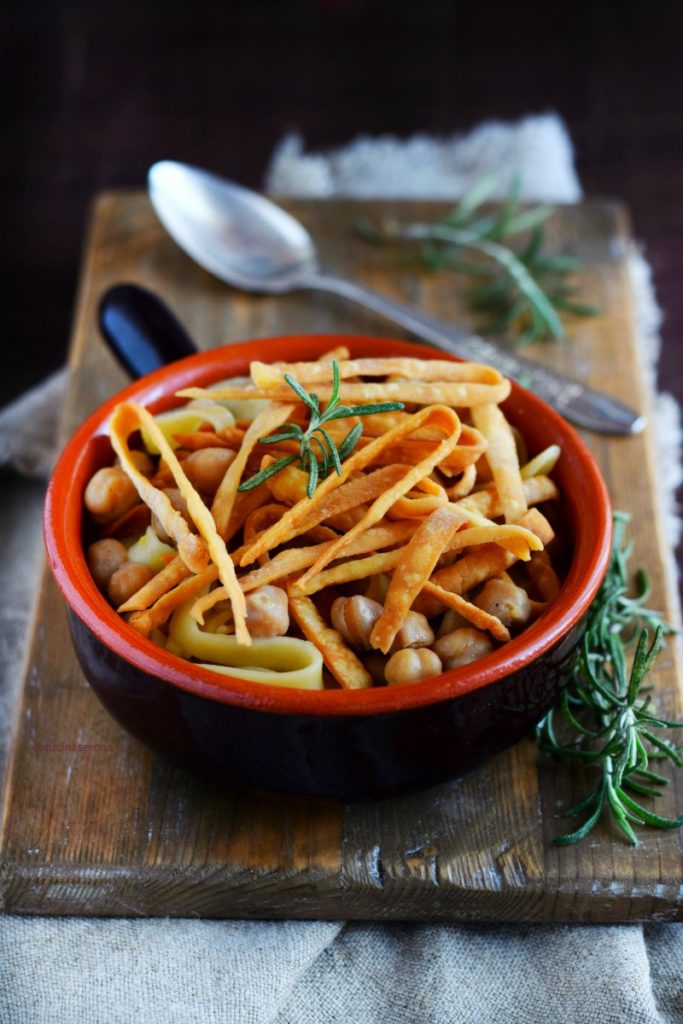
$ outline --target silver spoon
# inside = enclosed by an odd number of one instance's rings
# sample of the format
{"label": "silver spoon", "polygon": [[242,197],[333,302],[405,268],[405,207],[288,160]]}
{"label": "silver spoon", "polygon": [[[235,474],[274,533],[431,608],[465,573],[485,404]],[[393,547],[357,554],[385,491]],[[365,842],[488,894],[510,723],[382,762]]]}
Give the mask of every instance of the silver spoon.
{"label": "silver spoon", "polygon": [[150,198],[160,220],[175,242],[195,261],[217,277],[244,291],[281,294],[300,289],[315,289],[331,292],[357,303],[390,320],[438,348],[470,360],[494,365],[504,374],[520,381],[576,424],[605,434],[636,434],[645,426],[645,419],[611,397],[589,389],[582,384],[388,298],[351,281],[321,272],[312,238],[299,222],[267,198],[201,169],[173,161],[159,161],[151,167],[147,176]]}

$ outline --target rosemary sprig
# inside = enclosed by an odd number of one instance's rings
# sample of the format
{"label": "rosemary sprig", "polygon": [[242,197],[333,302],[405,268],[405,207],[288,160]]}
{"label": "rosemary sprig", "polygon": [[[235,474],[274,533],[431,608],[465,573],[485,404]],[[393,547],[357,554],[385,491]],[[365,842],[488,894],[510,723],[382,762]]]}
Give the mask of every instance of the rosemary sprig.
{"label": "rosemary sprig", "polygon": [[[496,185],[496,175],[491,175],[478,182],[442,220],[431,223],[398,224],[390,221],[378,227],[364,218],[356,227],[367,240],[377,242],[404,240],[421,242],[421,262],[431,270],[448,268],[475,279],[464,295],[473,312],[486,316],[479,329],[486,334],[514,333],[521,344],[550,337],[560,339],[566,334],[561,313],[585,316],[596,315],[597,308],[579,301],[571,276],[581,265],[576,258],[562,255],[548,256],[542,252],[545,223],[554,210],[546,204],[524,210],[519,203],[520,179],[515,180],[503,205],[496,213],[482,213],[481,208]],[[530,232],[526,245],[514,249],[508,240]]]}
{"label": "rosemary sprig", "polygon": [[355,447],[362,433],[362,424],[356,424],[338,446],[325,428],[325,424],[337,419],[401,410],[405,407],[402,402],[389,402],[360,405],[351,407],[341,404],[339,363],[333,359],[332,364],[333,381],[330,398],[325,409],[321,411],[319,397],[309,392],[289,373],[283,377],[299,399],[310,411],[310,422],[305,430],[295,423],[286,423],[280,432],[260,439],[261,444],[274,444],[286,441],[296,441],[299,445],[299,453],[283,456],[239,485],[238,491],[244,492],[252,489],[298,460],[301,469],[308,473],[307,496],[312,498],[319,480],[326,478],[333,469],[340,476],[342,472],[341,463],[348,457]]}
{"label": "rosemary sprig", "polygon": [[[634,796],[656,798],[668,780],[650,768],[651,760],[667,758],[680,767],[683,761],[676,747],[653,730],[683,727],[683,722],[665,720],[654,712],[645,679],[662,646],[664,634],[674,632],[658,613],[644,606],[650,591],[648,578],[642,570],[636,576],[636,594],[630,597],[626,570],[632,546],[623,544],[627,515],[617,512],[614,516],[614,537],[611,559],[605,579],[590,610],[579,653],[569,684],[563,691],[558,702],[538,726],[537,735],[542,749],[562,761],[597,773],[596,784],[584,799],[563,813],[562,817],[586,817],[576,830],[554,838],[560,846],[579,842],[589,834],[604,812],[609,813],[634,846],[638,841],[632,825],[648,825],[658,828],[675,828],[683,825],[683,818],[665,818],[642,805]],[[627,667],[626,646],[638,636],[629,673]],[[654,630],[652,642],[648,630]]]}

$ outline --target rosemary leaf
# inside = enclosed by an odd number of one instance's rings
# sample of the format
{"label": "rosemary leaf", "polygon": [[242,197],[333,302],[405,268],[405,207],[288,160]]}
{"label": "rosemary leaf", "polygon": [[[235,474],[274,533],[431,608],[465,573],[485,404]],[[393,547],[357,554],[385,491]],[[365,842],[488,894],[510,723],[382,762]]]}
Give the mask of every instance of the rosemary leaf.
{"label": "rosemary leaf", "polygon": [[[296,424],[288,423],[279,433],[258,439],[260,444],[272,444],[293,440],[299,447],[299,454],[294,454],[281,458],[239,485],[238,491],[243,492],[252,489],[295,461],[307,472],[307,497],[312,498],[320,478],[326,478],[333,469],[339,475],[343,474],[341,464],[354,448],[362,433],[362,424],[356,424],[338,447],[324,425],[332,420],[402,410],[405,406],[400,402],[389,402],[350,406],[341,404],[340,385],[341,379],[338,360],[332,360],[332,386],[329,400],[325,409],[321,411],[318,395],[308,392],[294,377],[286,372],[284,379],[298,398],[310,411],[310,422],[305,430]],[[318,458],[315,453],[314,446],[320,453]]]}
{"label": "rosemary leaf", "polygon": [[[683,727],[683,722],[669,721],[654,714],[646,680],[663,645],[664,635],[673,632],[659,613],[644,606],[650,587],[646,573],[635,573],[635,593],[628,594],[628,561],[631,545],[624,542],[624,531],[628,517],[618,512],[614,514],[614,535],[612,552],[607,574],[590,609],[569,683],[536,730],[541,749],[570,765],[582,765],[587,776],[595,774],[595,785],[583,799],[563,813],[564,818],[590,814],[578,829],[555,838],[557,845],[569,845],[585,839],[606,811],[631,844],[638,842],[633,825],[667,829],[683,826],[683,818],[666,818],[637,802],[629,793],[656,800],[668,780],[648,767],[652,759],[665,758],[682,767],[683,759],[675,745],[652,730]],[[635,639],[637,643],[628,668],[627,645]]]}
{"label": "rosemary leaf", "polygon": [[[433,272],[449,269],[473,279],[484,278],[488,283],[468,291],[465,296],[473,311],[486,316],[479,327],[485,334],[513,334],[520,344],[546,338],[561,339],[566,334],[561,314],[592,316],[598,312],[596,307],[577,299],[571,277],[580,267],[580,261],[571,254],[544,254],[544,226],[554,212],[551,206],[522,207],[519,200],[521,180],[513,181],[506,199],[497,212],[481,212],[482,203],[491,196],[497,182],[497,175],[489,175],[474,186],[446,216],[436,222],[400,224],[390,221],[374,226],[366,217],[357,223],[357,230],[366,240],[378,244],[396,241],[418,242],[422,265]],[[511,240],[521,237],[522,241],[513,246]]]}
{"label": "rosemary leaf", "polygon": [[362,424],[359,423],[353,428],[339,446],[338,449],[339,457],[342,461],[348,457],[355,447],[362,433]]}
{"label": "rosemary leaf", "polygon": [[290,455],[280,459],[258,472],[247,481],[240,485],[238,490],[243,492],[253,489],[298,459],[297,455]]}

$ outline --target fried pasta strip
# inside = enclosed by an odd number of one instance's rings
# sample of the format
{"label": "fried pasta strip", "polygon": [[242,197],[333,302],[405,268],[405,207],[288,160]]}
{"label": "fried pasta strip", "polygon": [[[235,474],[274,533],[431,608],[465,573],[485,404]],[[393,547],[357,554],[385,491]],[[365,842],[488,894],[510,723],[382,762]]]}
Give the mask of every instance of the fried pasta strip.
{"label": "fried pasta strip", "polygon": [[160,439],[163,445],[162,455],[177,481],[181,478],[206,511],[205,507],[185,476],[171,447],[151,414],[141,406],[130,401],[117,406],[110,421],[110,439],[122,468],[134,485],[141,499],[158,518],[169,536],[176,542],[180,557],[192,572],[200,572],[207,567],[208,553],[204,540],[193,533],[184,518],[172,505],[166,494],[155,486],[139,471],[132,458],[128,442],[129,435],[144,425],[151,425],[155,441]]}
{"label": "fried pasta strip", "polygon": [[[228,553],[224,542],[218,533],[214,519],[199,495],[186,476],[163,432],[152,415],[141,406],[130,403],[140,423],[145,429],[172,473],[176,484],[187,504],[189,514],[203,538],[211,558],[217,569],[218,576],[229,595],[235,624],[235,633],[239,643],[249,645],[251,640],[246,623],[246,605],[243,593],[237,581],[234,565]],[[182,558],[182,551],[179,545],[179,551]]]}
{"label": "fried pasta strip", "polygon": [[[462,594],[510,567],[518,560],[515,554],[496,543],[484,543],[479,546],[475,552],[465,555],[452,565],[437,571],[432,578],[432,582],[453,593]],[[543,515],[536,508],[528,511],[516,525],[536,535],[542,547],[548,544],[554,535],[552,529]]]}
{"label": "fried pasta strip", "polygon": [[176,556],[146,584],[116,609],[120,613],[124,613],[144,610],[148,608],[184,579],[191,575],[190,571],[180,557]]}
{"label": "fried pasta strip", "polygon": [[537,536],[530,530],[516,524],[504,525],[492,524],[491,526],[475,527],[470,527],[459,532],[448,547],[449,552],[458,551],[466,547],[474,547],[491,542],[495,543],[509,551],[518,559],[525,561],[529,560],[531,551],[540,551],[543,545]]}
{"label": "fried pasta strip", "polygon": [[[471,428],[464,426],[457,446],[439,465],[440,472],[447,476],[454,476],[460,473],[468,466],[475,462],[486,449],[486,443],[482,436]],[[413,465],[427,456],[439,442],[440,438],[431,440],[407,441],[394,445],[391,450],[382,452],[375,456],[372,464],[379,465],[398,463]],[[364,435],[359,439],[358,448],[362,449],[371,443],[374,437],[370,435]],[[471,438],[464,439],[465,430],[470,435],[474,434],[480,440],[467,443]]]}
{"label": "fried pasta strip", "polygon": [[234,502],[226,530],[222,536],[227,544],[242,528],[250,514],[262,505],[269,501],[271,494],[265,482],[249,491],[238,493]]}
{"label": "fried pasta strip", "polygon": [[[240,584],[244,593],[265,585],[285,580],[313,564],[316,560],[330,545],[333,541],[325,541],[318,544],[299,548],[287,549],[278,553],[261,567],[252,571],[240,579]],[[405,541],[414,533],[415,527],[413,522],[396,523],[371,529],[359,537],[345,552],[349,557],[376,551]],[[204,614],[216,604],[228,597],[223,587],[219,587],[198,599],[192,607],[192,614],[200,623]]]}
{"label": "fried pasta strip", "polygon": [[[335,543],[328,552],[317,561],[304,575],[298,583],[302,585],[311,577],[340,555],[344,548],[360,533],[377,523],[392,506],[422,480],[429,475],[438,462],[454,448],[457,443],[460,430],[460,422],[454,411],[444,406],[433,406],[415,414],[415,420],[419,422],[431,421],[440,426],[445,436],[443,440],[431,455],[406,472],[402,479],[375,500],[368,511],[358,523]],[[347,465],[357,459],[362,462],[372,446],[349,458]],[[406,428],[400,427],[396,429],[401,432]],[[374,444],[381,442],[381,437]]]}
{"label": "fried pasta strip", "polygon": [[[506,399],[510,392],[510,382],[504,379],[497,383],[475,383],[455,381],[428,383],[407,381],[378,383],[348,382],[344,384],[344,399],[346,403],[364,403],[400,401],[426,406],[441,404],[457,408],[467,407],[472,408],[484,404],[500,403]],[[211,389],[189,388],[178,392],[179,397],[192,398],[203,398],[216,401],[240,399],[270,399],[277,402],[291,401],[291,389],[285,385],[269,388],[224,386]],[[329,400],[332,389],[330,384],[315,386],[319,399],[324,402]]]}
{"label": "fried pasta strip", "polygon": [[488,631],[498,642],[507,642],[510,638],[510,634],[507,628],[497,617],[486,612],[461,596],[445,589],[428,580],[423,586],[423,593],[446,607],[454,610],[478,629]]}
{"label": "fried pasta strip", "polygon": [[272,404],[263,409],[251,423],[246,432],[241,446],[234,460],[228,467],[215,495],[211,508],[211,514],[215,522],[218,535],[224,538],[227,533],[231,515],[235,502],[239,485],[250,454],[261,437],[265,436],[283,425],[294,411],[294,404]]}
{"label": "fried pasta strip", "polygon": [[[245,521],[243,534],[245,546],[251,543],[268,527],[279,520],[288,507],[277,503],[262,505],[252,513]],[[271,559],[267,553],[259,557],[259,564],[264,565]]]}
{"label": "fried pasta strip", "polygon": [[308,529],[319,522],[328,521],[335,517],[365,505],[396,484],[405,474],[407,466],[393,464],[349,480],[330,492],[328,496],[303,519],[299,525],[301,531]]}
{"label": "fried pasta strip", "polygon": [[138,631],[147,636],[155,629],[165,624],[174,612],[186,602],[195,597],[218,578],[218,570],[215,565],[211,565],[202,572],[186,579],[164,595],[153,605],[149,609],[133,613],[128,620]]}
{"label": "fried pasta strip", "polygon": [[[409,490],[416,482],[429,474],[434,465],[457,444],[460,428],[460,422],[455,412],[444,406],[432,406],[412,415],[410,419],[375,440],[372,444],[350,456],[342,465],[342,475],[331,474],[319,484],[312,498],[300,501],[283,517],[281,521],[263,534],[256,543],[249,548],[240,561],[240,566],[247,566],[266,551],[287,542],[311,526],[320,522],[331,514],[328,507],[328,495],[347,481],[351,475],[361,471],[371,464],[375,454],[409,434],[411,430],[433,422],[447,436],[428,460],[414,469],[404,473],[397,483],[382,498],[390,497],[387,507]],[[429,467],[422,471],[421,466]]]}
{"label": "fried pasta strip", "polygon": [[302,576],[290,586],[289,592],[293,596],[303,595],[309,596],[329,586],[336,586],[383,573],[392,572],[404,556],[404,547],[391,551],[369,555],[368,557],[350,560],[311,575]]}
{"label": "fried pasta strip", "polygon": [[384,609],[374,626],[370,636],[370,642],[373,648],[378,649],[387,654],[415,599],[429,579],[439,558],[461,525],[467,522],[451,506],[436,510],[420,523],[409,542],[402,550],[402,557],[395,570],[384,601]]}
{"label": "fried pasta strip", "polygon": [[500,500],[503,514],[507,523],[514,523],[523,515],[527,508],[514,435],[503,412],[495,404],[484,404],[472,409],[472,416],[475,427],[483,434],[488,443],[486,456]]}
{"label": "fried pasta strip", "polygon": [[313,643],[321,653],[325,665],[339,683],[345,689],[365,689],[372,686],[372,677],[355,654],[350,649],[336,630],[329,626],[309,597],[299,595],[295,596],[290,595],[289,600],[290,613],[299,626],[305,637]]}
{"label": "fried pasta strip", "polygon": [[454,484],[446,488],[446,492],[451,502],[454,502],[465,496],[469,495],[476,481],[477,473],[476,464],[472,463],[463,470],[459,480]]}
{"label": "fried pasta strip", "polygon": [[[388,517],[400,519],[404,518],[421,519],[430,515],[437,509],[448,504],[448,496],[444,488],[431,479],[427,477],[417,483],[413,491],[399,498],[387,512]],[[418,495],[419,491],[423,491],[426,496]]]}
{"label": "fried pasta strip", "polygon": [[[489,518],[494,518],[502,514],[502,503],[494,485],[487,487],[466,496],[455,503],[464,510],[471,510]],[[543,475],[539,475],[523,480],[523,486],[526,503],[530,507],[558,497],[557,487],[549,477]]]}
{"label": "fried pasta strip", "polygon": [[277,503],[271,503],[261,506],[252,512],[245,521],[244,526],[244,539],[245,545],[252,543],[259,534],[265,529],[278,521],[281,516],[287,509],[285,505]]}
{"label": "fried pasta strip", "polygon": [[[397,376],[404,381],[423,381],[434,382],[461,381],[497,384],[503,380],[501,373],[489,365],[447,360],[391,357],[387,358],[364,358],[340,360],[338,364],[340,378]],[[257,387],[268,388],[283,384],[286,372],[303,385],[325,383],[332,383],[332,362],[308,362],[267,364],[259,361],[253,361],[250,368],[253,381]]]}

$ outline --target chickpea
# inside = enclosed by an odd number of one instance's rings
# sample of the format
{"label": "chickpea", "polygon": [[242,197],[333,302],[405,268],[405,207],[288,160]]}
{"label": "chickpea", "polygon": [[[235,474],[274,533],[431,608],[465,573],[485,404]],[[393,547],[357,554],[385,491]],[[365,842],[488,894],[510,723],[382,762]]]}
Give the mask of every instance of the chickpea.
{"label": "chickpea", "polygon": [[523,588],[517,586],[511,580],[497,579],[493,578],[487,582],[473,602],[481,609],[498,618],[507,628],[523,627],[530,619],[532,610],[528,596]]}
{"label": "chickpea", "polygon": [[[383,610],[383,606],[371,598],[359,595],[339,598],[332,604],[331,615],[332,625],[351,646],[363,650],[370,650],[372,646],[370,640],[373,629]],[[396,651],[402,648],[428,646],[434,639],[434,634],[425,616],[411,610],[406,617],[394,640],[391,650]]]}
{"label": "chickpea", "polygon": [[151,568],[140,563],[126,561],[112,574],[107,587],[107,593],[112,604],[117,608],[131,597],[142,587],[152,579],[155,573]]}
{"label": "chickpea", "polygon": [[406,648],[426,647],[434,641],[434,633],[425,615],[411,610],[407,615],[395,638],[391,650],[396,651]]}
{"label": "chickpea", "polygon": [[488,635],[472,627],[458,628],[450,633],[438,639],[433,646],[433,651],[442,659],[444,670],[451,670],[470,663],[491,652],[493,647]]}
{"label": "chickpea", "polygon": [[446,611],[437,632],[437,637],[440,638],[460,628],[469,626],[469,622],[459,613],[450,607]]}
{"label": "chickpea", "polygon": [[[155,469],[154,463],[150,456],[145,451],[139,450],[131,450],[129,454],[130,459],[137,469],[146,476],[151,476]],[[116,465],[120,467],[120,461],[117,457]]]}
{"label": "chickpea", "polygon": [[214,495],[218,488],[229,466],[235,458],[235,452],[225,448],[204,448],[191,453],[183,463],[183,468],[191,483],[199,490],[210,495]]}
{"label": "chickpea", "polygon": [[88,547],[87,560],[90,571],[99,589],[105,591],[113,573],[121,567],[128,557],[126,548],[120,541],[110,538],[96,541]]}
{"label": "chickpea", "polygon": [[[177,488],[164,488],[163,491],[169,499],[173,508],[181,514],[191,528],[194,529],[194,525],[190,518],[186,502],[181,493]],[[165,543],[171,543],[173,539],[168,536],[156,514],[152,514],[151,524],[160,540]]]}
{"label": "chickpea", "polygon": [[391,656],[385,667],[385,678],[388,686],[412,684],[437,675],[442,672],[442,663],[436,653],[428,648],[399,650]]}
{"label": "chickpea", "polygon": [[86,507],[97,523],[103,525],[112,522],[125,514],[138,502],[137,492],[133,484],[122,469],[116,466],[102,468],[97,471],[90,480],[85,491],[84,500]]}
{"label": "chickpea", "polygon": [[380,603],[370,598],[359,595],[355,595],[351,597],[341,597],[335,600],[331,609],[331,617],[332,625],[352,647],[366,650],[370,650],[370,635],[377,620],[382,613],[383,607]]}
{"label": "chickpea", "polygon": [[265,585],[248,593],[245,598],[247,610],[246,620],[249,631],[253,637],[272,637],[285,635],[289,627],[288,597],[285,591],[277,586]]}

